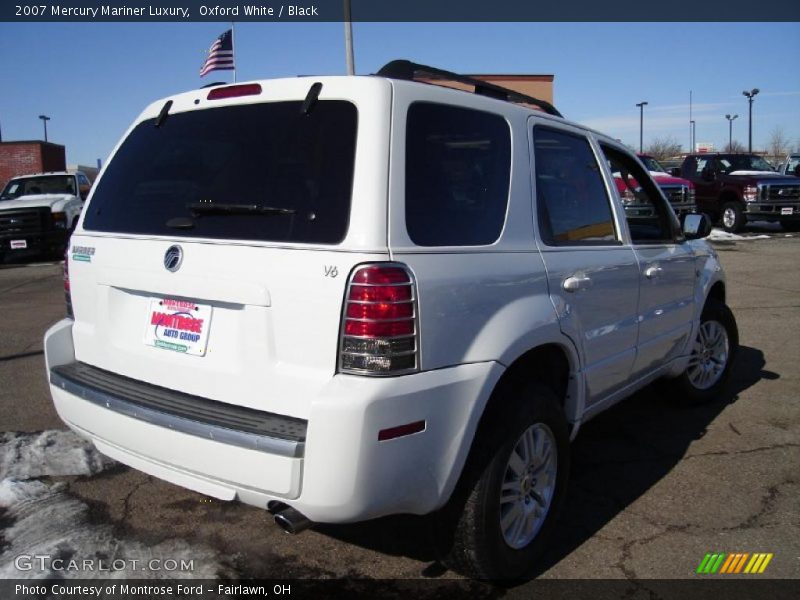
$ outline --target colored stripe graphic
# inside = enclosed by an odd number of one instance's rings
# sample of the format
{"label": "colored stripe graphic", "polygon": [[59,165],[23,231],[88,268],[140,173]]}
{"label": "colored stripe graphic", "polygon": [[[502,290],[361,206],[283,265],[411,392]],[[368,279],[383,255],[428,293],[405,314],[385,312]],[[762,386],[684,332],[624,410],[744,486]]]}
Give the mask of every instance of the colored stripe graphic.
{"label": "colored stripe graphic", "polygon": [[696,573],[701,574],[737,574],[741,573],[750,574],[762,574],[774,556],[774,553],[733,553],[729,554],[723,553],[707,553],[697,568]]}
{"label": "colored stripe graphic", "polygon": [[737,554],[729,554],[727,559],[724,563],[719,573],[728,573],[732,572],[731,569],[738,559],[739,555]]}
{"label": "colored stripe graphic", "polygon": [[745,563],[749,556],[749,553],[742,553],[734,571],[736,573],[737,573],[741,572],[742,568],[743,568]]}
{"label": "colored stripe graphic", "polygon": [[707,553],[701,562],[696,571],[696,573],[705,573],[706,571],[705,569],[711,557],[711,554]]}

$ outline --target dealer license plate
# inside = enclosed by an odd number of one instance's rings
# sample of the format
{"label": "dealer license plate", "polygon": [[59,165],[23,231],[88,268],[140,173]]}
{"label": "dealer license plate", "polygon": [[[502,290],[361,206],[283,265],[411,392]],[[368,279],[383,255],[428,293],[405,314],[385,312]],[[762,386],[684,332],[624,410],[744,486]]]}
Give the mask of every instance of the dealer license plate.
{"label": "dealer license plate", "polygon": [[782,207],[781,210],[781,215],[792,215],[794,211],[792,207]]}
{"label": "dealer license plate", "polygon": [[151,298],[147,315],[147,323],[144,341],[146,345],[182,353],[200,356],[205,356],[212,314],[212,306],[200,304],[189,301],[166,298]]}
{"label": "dealer license plate", "polygon": [[27,241],[23,239],[24,240],[11,240],[10,243],[10,249],[26,249],[27,247]]}

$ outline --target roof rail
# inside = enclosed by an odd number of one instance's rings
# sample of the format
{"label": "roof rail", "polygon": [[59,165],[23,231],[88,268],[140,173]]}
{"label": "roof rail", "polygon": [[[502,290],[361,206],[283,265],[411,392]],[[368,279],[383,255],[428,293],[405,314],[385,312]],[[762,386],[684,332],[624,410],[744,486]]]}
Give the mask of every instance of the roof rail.
{"label": "roof rail", "polygon": [[534,105],[551,115],[562,117],[564,116],[549,102],[506,88],[471,77],[401,59],[392,61],[383,66],[375,75],[388,78],[415,81],[421,79],[441,79],[453,81],[472,86],[474,87],[474,93],[514,103],[522,103]]}

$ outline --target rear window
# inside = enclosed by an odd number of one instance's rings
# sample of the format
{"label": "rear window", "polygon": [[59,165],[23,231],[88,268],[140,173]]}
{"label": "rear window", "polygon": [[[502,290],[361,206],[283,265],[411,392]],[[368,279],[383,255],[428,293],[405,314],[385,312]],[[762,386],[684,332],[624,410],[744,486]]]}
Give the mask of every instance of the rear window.
{"label": "rear window", "polygon": [[430,103],[414,103],[408,109],[406,149],[406,225],[410,239],[418,246],[472,246],[493,244],[498,238],[504,224],[508,198],[511,153],[509,126],[501,116],[474,110]]}
{"label": "rear window", "polygon": [[158,128],[154,119],[140,123],[122,144],[97,185],[84,224],[84,229],[118,233],[167,235],[221,239],[337,244],[345,238],[349,219],[357,129],[356,106],[346,101],[319,101],[308,114],[301,114],[302,101],[293,101],[216,108],[169,115]]}

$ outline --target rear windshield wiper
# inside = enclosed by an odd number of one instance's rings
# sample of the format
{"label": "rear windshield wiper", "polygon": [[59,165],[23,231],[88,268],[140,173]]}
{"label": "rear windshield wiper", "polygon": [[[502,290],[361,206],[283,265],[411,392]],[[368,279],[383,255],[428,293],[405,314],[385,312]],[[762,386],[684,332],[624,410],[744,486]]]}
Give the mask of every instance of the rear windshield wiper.
{"label": "rear windshield wiper", "polygon": [[196,202],[185,205],[194,215],[201,215],[205,214],[222,215],[229,214],[233,215],[252,214],[275,215],[294,215],[297,211],[291,208],[265,206],[256,204],[237,204],[206,202]]}

